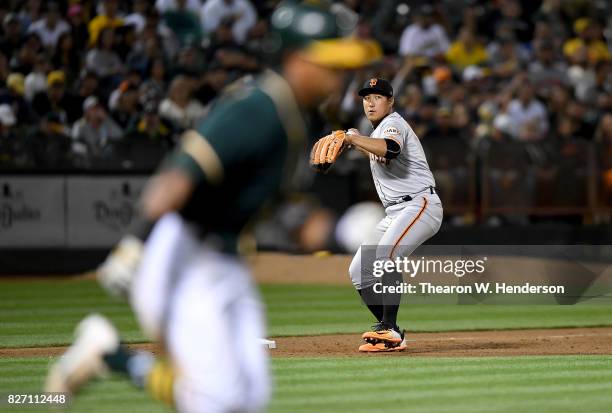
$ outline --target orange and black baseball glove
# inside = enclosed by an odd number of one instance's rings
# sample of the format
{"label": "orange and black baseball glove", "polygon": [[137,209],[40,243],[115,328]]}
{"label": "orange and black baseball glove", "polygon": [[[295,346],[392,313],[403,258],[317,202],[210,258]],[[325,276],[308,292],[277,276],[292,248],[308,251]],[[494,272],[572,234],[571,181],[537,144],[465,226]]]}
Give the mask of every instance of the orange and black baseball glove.
{"label": "orange and black baseball glove", "polygon": [[345,131],[341,130],[336,130],[330,134],[319,139],[313,146],[310,156],[310,166],[318,172],[328,172],[329,170],[337,160],[347,145],[345,137]]}

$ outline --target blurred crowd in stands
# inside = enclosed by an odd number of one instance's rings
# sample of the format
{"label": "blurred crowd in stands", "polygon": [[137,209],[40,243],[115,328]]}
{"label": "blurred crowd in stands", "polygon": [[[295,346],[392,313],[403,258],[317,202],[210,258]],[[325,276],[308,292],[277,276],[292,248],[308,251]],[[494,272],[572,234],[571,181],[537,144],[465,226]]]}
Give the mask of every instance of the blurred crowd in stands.
{"label": "blurred crowd in stands", "polygon": [[[479,174],[485,151],[518,143],[534,144],[532,149],[524,148],[528,165],[554,165],[591,147],[594,166],[585,165],[587,176],[596,171],[600,196],[612,205],[612,4],[605,0],[345,0],[333,2],[333,9],[351,16],[356,22],[355,36],[374,38],[383,45],[385,57],[379,66],[350,74],[343,92],[330,98],[320,109],[322,115],[313,120],[313,140],[331,129],[357,127],[366,135],[370,131],[357,91],[364,80],[375,75],[391,79],[396,92],[395,105],[433,155],[428,155],[443,191],[480,196],[480,190],[456,183]],[[278,1],[252,0],[0,0],[0,165],[21,168],[93,168],[101,164],[120,168],[149,167],[174,145],[180,133],[206,116],[212,101],[226,85],[244,76],[258,73],[268,64],[265,54],[268,19]],[[526,181],[517,163],[492,177],[492,186],[501,193],[512,193],[510,182]],[[349,156],[332,173],[362,181],[353,157]],[[537,171],[540,179],[561,180],[549,167]]]}

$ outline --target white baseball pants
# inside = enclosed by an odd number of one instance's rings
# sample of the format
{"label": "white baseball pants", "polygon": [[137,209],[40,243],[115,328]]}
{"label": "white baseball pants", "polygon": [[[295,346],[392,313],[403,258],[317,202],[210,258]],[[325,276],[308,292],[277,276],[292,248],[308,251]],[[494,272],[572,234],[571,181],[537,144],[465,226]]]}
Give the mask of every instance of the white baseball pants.
{"label": "white baseball pants", "polygon": [[[443,214],[442,204],[437,194],[431,194],[427,192],[416,196],[412,200],[387,207],[385,216],[378,224],[371,238],[365,241],[355,255],[349,267],[349,274],[352,282],[356,289],[367,288],[375,284],[377,279],[373,275],[373,260],[394,259],[398,257],[407,257],[419,246],[438,232],[442,222]],[[362,250],[367,246],[375,246],[376,250],[371,252],[370,257],[362,257]]]}
{"label": "white baseball pants", "polygon": [[265,408],[270,396],[270,383],[267,351],[259,341],[265,334],[263,307],[246,267],[237,257],[220,253],[204,246],[196,239],[178,214],[168,214],[159,220],[146,243],[141,267],[134,280],[131,301],[143,331],[153,339],[160,340],[165,344],[177,375],[174,392],[177,410],[183,413],[259,412]]}

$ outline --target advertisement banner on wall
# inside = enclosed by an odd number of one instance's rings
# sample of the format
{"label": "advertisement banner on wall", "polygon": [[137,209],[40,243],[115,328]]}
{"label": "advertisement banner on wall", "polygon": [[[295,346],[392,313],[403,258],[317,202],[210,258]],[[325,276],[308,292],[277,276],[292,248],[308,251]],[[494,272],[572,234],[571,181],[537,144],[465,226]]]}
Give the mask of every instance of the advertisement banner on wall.
{"label": "advertisement banner on wall", "polygon": [[65,212],[64,177],[26,176],[0,176],[0,247],[5,248],[52,247],[64,247],[66,242],[65,231]]}
{"label": "advertisement banner on wall", "polygon": [[91,247],[112,247],[121,237],[131,222],[135,212],[135,205],[148,177],[142,176],[106,176],[102,177],[92,176],[67,177],[67,246],[72,248]]}

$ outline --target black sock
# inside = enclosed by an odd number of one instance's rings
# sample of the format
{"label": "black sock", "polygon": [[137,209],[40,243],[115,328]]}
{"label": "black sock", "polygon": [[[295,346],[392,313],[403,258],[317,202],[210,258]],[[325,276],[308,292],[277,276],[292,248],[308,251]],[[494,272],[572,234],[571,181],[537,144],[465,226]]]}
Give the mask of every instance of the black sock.
{"label": "black sock", "polygon": [[103,356],[104,361],[111,370],[115,372],[123,373],[128,374],[128,362],[130,358],[135,354],[131,351],[121,344],[114,353],[108,353]]}
{"label": "black sock", "polygon": [[144,388],[146,378],[154,364],[155,360],[151,353],[143,351],[131,351],[124,346],[120,345],[115,352],[105,354],[103,357],[104,361],[112,371],[125,374],[130,378],[133,384],[139,388]]}
{"label": "black sock", "polygon": [[383,316],[383,311],[382,302],[380,294],[376,294],[374,291],[373,286],[357,290],[361,297],[363,302],[374,316],[376,320],[380,322]]}
{"label": "black sock", "polygon": [[[401,293],[387,293],[382,295],[383,307],[382,322],[397,329],[397,317],[402,296]],[[398,286],[403,280],[402,274],[398,272],[391,272],[383,275],[383,285],[388,286]]]}
{"label": "black sock", "polygon": [[383,308],[383,313],[382,322],[390,326],[395,329],[398,329],[397,322],[397,316],[400,306],[396,304],[389,305],[385,305]]}

